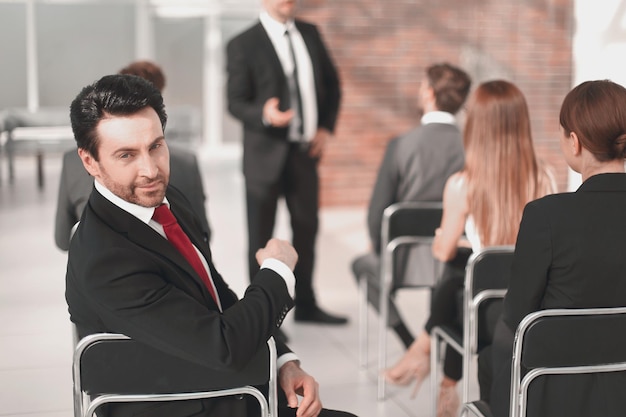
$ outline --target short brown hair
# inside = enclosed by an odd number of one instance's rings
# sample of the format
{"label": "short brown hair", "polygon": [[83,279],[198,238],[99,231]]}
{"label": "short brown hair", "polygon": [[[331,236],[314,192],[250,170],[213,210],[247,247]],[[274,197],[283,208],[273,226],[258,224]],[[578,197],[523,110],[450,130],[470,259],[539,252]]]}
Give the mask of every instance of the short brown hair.
{"label": "short brown hair", "polygon": [[426,74],[430,86],[433,90],[435,97],[435,102],[437,109],[448,112],[453,114],[457,113],[467,98],[471,85],[471,80],[468,74],[464,71],[447,63],[441,63],[427,67]]}

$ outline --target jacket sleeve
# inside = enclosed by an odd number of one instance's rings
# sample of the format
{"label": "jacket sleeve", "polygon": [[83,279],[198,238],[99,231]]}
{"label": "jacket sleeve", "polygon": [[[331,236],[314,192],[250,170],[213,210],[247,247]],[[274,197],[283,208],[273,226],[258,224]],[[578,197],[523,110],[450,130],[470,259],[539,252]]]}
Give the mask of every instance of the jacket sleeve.
{"label": "jacket sleeve", "polygon": [[320,88],[324,93],[322,97],[322,102],[318,103],[318,109],[320,109],[318,116],[318,126],[325,128],[331,132],[334,132],[340,106],[341,98],[341,86],[338,72],[327,48],[317,28],[313,26],[315,33],[315,39],[318,44],[317,48],[318,52],[317,58],[321,72],[321,80],[324,86],[318,86],[318,91]]}
{"label": "jacket sleeve", "polygon": [[523,318],[530,313],[539,310],[545,293],[552,256],[552,251],[550,227],[545,205],[541,205],[542,199],[530,203],[525,207],[515,248],[511,279],[507,293],[505,297],[503,311],[503,318],[508,327],[514,332]]}
{"label": "jacket sleeve", "polygon": [[398,139],[394,138],[388,144],[380,167],[377,176],[368,208],[367,221],[370,238],[374,249],[376,253],[380,253],[381,247],[381,229],[383,213],[386,207],[396,202],[396,191],[398,187],[398,178],[395,160]]}
{"label": "jacket sleeve", "polygon": [[58,248],[62,250],[67,251],[69,248],[71,230],[78,220],[75,214],[76,209],[73,206],[70,200],[70,194],[68,180],[68,166],[66,162],[66,158],[64,158],[58,191],[56,212],[55,219],[55,230],[54,232],[55,242]]}
{"label": "jacket sleeve", "polygon": [[233,116],[241,121],[248,127],[260,130],[264,128],[262,118],[264,101],[261,101],[256,95],[257,87],[255,83],[253,68],[252,67],[253,63],[245,46],[245,38],[237,37],[229,42],[226,49],[227,55],[227,71],[228,75],[227,86],[228,110]]}

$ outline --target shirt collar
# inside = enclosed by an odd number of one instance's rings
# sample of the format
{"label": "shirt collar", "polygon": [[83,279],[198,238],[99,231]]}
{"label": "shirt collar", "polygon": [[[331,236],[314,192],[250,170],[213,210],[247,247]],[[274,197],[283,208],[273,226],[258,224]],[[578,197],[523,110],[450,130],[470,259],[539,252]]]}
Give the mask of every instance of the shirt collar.
{"label": "shirt collar", "polygon": [[276,20],[269,15],[266,11],[262,11],[259,18],[261,23],[270,36],[274,36],[279,37],[284,35],[286,30],[290,30],[296,26],[293,19],[288,20],[285,24]]}
{"label": "shirt collar", "polygon": [[422,116],[421,120],[421,124],[424,125],[432,123],[438,123],[456,125],[456,119],[454,115],[448,112],[440,111],[433,111],[426,113]]}
{"label": "shirt collar", "polygon": [[[155,208],[156,207],[144,207],[124,200],[116,195],[103,185],[96,180],[93,183],[97,191],[105,198],[115,205],[137,218],[147,225],[152,218]],[[166,204],[169,208],[170,205],[166,197],[162,204]]]}

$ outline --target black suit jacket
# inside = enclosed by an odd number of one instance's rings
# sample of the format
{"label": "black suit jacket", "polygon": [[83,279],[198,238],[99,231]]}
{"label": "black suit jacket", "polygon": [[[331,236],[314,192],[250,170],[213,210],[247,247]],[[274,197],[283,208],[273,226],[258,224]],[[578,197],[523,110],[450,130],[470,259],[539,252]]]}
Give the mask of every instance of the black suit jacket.
{"label": "black suit jacket", "polygon": [[[166,193],[173,212],[183,229],[207,260],[223,307],[223,313],[219,312],[218,307],[194,270],[168,241],[147,225],[107,200],[94,188],[70,246],[66,279],[66,296],[71,319],[77,326],[80,337],[97,332],[113,332],[122,333],[172,355],[212,369],[238,369],[250,360],[280,324],[293,304],[283,280],[278,274],[268,269],[261,270],[240,301],[213,266],[209,247],[201,232],[201,224],[190,210],[186,199],[177,189],[170,187]],[[171,404],[164,406],[168,411],[152,411],[150,415],[187,415],[197,411],[198,404],[189,403],[173,412]],[[285,345],[278,343],[278,355],[289,351]]]}
{"label": "black suit jacket", "polygon": [[[600,174],[587,179],[576,192],[550,195],[530,203],[525,208],[516,245],[511,281],[504,303],[503,319],[506,325],[500,324],[494,337],[494,381],[491,399],[494,416],[507,415],[508,395],[513,334],[519,323],[527,314],[541,309],[556,308],[581,308],[626,306],[626,174]],[[547,396],[560,399],[560,408],[553,410],[538,410],[528,415],[622,415],[626,406],[626,377],[618,375],[588,376],[571,378],[565,390],[546,384]],[[593,341],[582,340],[579,342],[589,344],[589,349],[593,349]],[[593,408],[600,403],[607,409]]]}
{"label": "black suit jacket", "polygon": [[[231,40],[227,45],[228,97],[228,107],[232,115],[243,122],[244,132],[244,145],[243,170],[247,181],[274,182],[282,171],[288,150],[287,129],[264,126],[262,119],[263,106],[269,98],[278,97],[282,111],[290,108],[289,90],[286,77],[272,43],[261,23],[259,22]],[[295,24],[301,34],[309,53],[313,68],[316,92],[318,115],[318,126],[333,132],[338,114],[341,94],[338,75],[332,60],[316,27],[311,24],[296,20]]]}

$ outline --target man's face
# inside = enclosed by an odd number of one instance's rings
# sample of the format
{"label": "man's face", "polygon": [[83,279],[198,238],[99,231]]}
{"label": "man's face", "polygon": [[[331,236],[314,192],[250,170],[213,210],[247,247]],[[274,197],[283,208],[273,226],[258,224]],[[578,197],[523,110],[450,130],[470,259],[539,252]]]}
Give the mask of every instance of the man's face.
{"label": "man's face", "polygon": [[295,16],[295,12],[296,8],[297,0],[264,0],[264,6],[269,15],[275,19],[283,23]]}
{"label": "man's face", "polygon": [[83,149],[79,149],[79,154],[87,171],[109,190],[124,200],[145,207],[153,207],[159,205],[163,200],[169,180],[169,152],[158,115],[152,107],[147,107],[134,114],[123,116],[112,116],[102,119],[96,127],[99,161],[95,160],[92,155]]}

